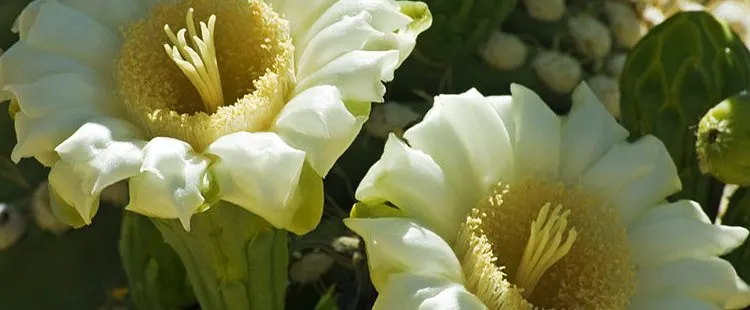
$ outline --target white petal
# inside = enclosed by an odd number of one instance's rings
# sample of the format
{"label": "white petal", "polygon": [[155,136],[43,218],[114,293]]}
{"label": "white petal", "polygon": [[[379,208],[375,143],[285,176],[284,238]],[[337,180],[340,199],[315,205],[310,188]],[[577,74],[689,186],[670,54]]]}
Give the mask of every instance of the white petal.
{"label": "white petal", "polygon": [[514,153],[514,174],[518,179],[527,177],[550,181],[558,180],[559,170],[561,133],[561,120],[542,100],[538,95],[531,90],[518,84],[511,84],[512,102],[515,122]]}
{"label": "white petal", "polygon": [[301,40],[307,33],[307,31],[314,22],[334,3],[339,0],[267,0],[275,11],[280,13],[282,17],[289,21],[293,39],[297,41]]}
{"label": "white petal", "polygon": [[321,177],[325,177],[335,162],[350,145],[359,132],[367,116],[355,116],[346,108],[338,90],[332,86],[317,86],[309,89],[299,94],[286,104],[275,121],[273,131],[278,133],[284,141],[294,148],[304,151],[307,160]]}
{"label": "white petal", "polygon": [[146,144],[142,139],[142,135],[137,127],[125,121],[111,118],[96,118],[83,125],[71,136],[54,149],[60,156],[61,160],[73,164],[82,181],[81,185],[93,195],[98,196],[107,187],[120,181],[131,177],[139,173],[143,158],[141,150]]}
{"label": "white petal", "polygon": [[390,133],[381,159],[372,166],[361,182],[356,193],[356,198],[362,202],[389,201],[402,210],[408,217],[416,219],[437,233],[449,242],[453,241],[461,223],[466,215],[467,206],[461,204],[451,188],[446,176],[438,165],[427,155],[420,151],[411,148]]}
{"label": "white petal", "polygon": [[288,225],[296,211],[292,207],[301,207],[290,203],[291,197],[298,185],[301,172],[305,157],[305,153],[287,145],[276,134],[265,132],[257,133],[239,132],[219,138],[208,147],[206,152],[219,157],[212,166],[211,170],[220,187],[221,199],[234,203],[262,217],[276,227],[282,228]]}
{"label": "white petal", "polygon": [[446,309],[479,310],[487,309],[478,298],[469,292],[460,284],[443,279],[417,275],[406,273],[391,275],[389,283],[379,294],[373,306],[373,310],[407,309],[422,310],[442,310]]}
{"label": "white petal", "polygon": [[371,15],[364,11],[354,16],[344,16],[342,20],[331,25],[315,35],[306,47],[297,49],[298,68],[297,75],[298,79],[303,79],[310,74],[318,70],[336,58],[350,51],[362,49],[369,40],[381,34],[368,23],[371,19]]}
{"label": "white petal", "polygon": [[20,39],[25,39],[31,26],[35,21],[37,17],[42,4],[46,3],[49,0],[33,0],[24,8],[15,21],[12,28],[12,31],[19,34]]}
{"label": "white petal", "polygon": [[338,87],[345,101],[382,102],[386,90],[381,81],[391,81],[398,62],[399,52],[395,50],[385,51],[363,51],[355,50],[347,53],[330,62],[319,70],[299,81],[295,89],[295,94],[299,94],[305,90],[320,85],[332,85]]}
{"label": "white petal", "polygon": [[139,19],[144,17],[148,12],[146,7],[133,0],[113,0],[101,1],[79,0],[57,0],[74,9],[91,17],[115,33],[119,33],[122,28]]}
{"label": "white petal", "polygon": [[30,29],[26,42],[39,47],[67,55],[97,69],[108,71],[113,67],[121,45],[121,38],[116,34],[87,15],[56,2],[46,2],[41,8],[36,20]]}
{"label": "white petal", "polygon": [[675,219],[687,219],[696,220],[701,223],[709,224],[712,223],[701,207],[699,203],[689,200],[681,200],[671,203],[666,203],[657,205],[633,222],[627,229],[631,230],[668,220]]}
{"label": "white petal", "polygon": [[490,105],[500,117],[508,134],[508,138],[511,146],[515,144],[515,124],[513,110],[513,103],[512,96],[508,95],[501,96],[486,96],[487,101]]}
{"label": "white petal", "polygon": [[[4,86],[12,84],[26,84],[34,82],[42,77],[49,75],[68,72],[77,73],[83,76],[98,76],[96,72],[90,67],[70,57],[54,52],[47,51],[23,41],[19,41],[4,53],[0,57],[0,86]],[[99,76],[99,80],[110,83],[111,78],[104,76]]]}
{"label": "white petal", "polygon": [[561,180],[568,185],[577,185],[586,170],[618,142],[625,140],[629,134],[627,130],[618,124],[599,101],[587,84],[581,83],[574,91],[572,95],[572,108],[562,126],[562,133],[560,166]]}
{"label": "white petal", "polygon": [[671,309],[694,310],[718,310],[723,309],[712,303],[704,300],[703,300],[678,296],[657,296],[640,298],[636,295],[628,306],[628,309],[637,310],[656,310]]}
{"label": "white petal", "polygon": [[75,209],[85,224],[90,224],[92,219],[97,211],[99,206],[99,193],[92,193],[91,188],[84,185],[85,181],[80,173],[75,168],[73,164],[60,160],[54,163],[48,177],[50,189],[50,195],[60,200],[65,205],[58,208],[66,208],[71,207]]}
{"label": "white petal", "polygon": [[747,229],[740,227],[733,227],[703,223],[699,220],[675,217],[639,226],[627,233],[631,247],[631,256],[635,264],[639,266],[654,265],[685,258],[703,258],[724,255],[741,245],[748,236]]}
{"label": "white petal", "polygon": [[661,141],[650,135],[644,137],[633,143],[622,142],[612,148],[584,174],[581,183],[583,187],[596,194],[606,203],[612,203],[619,211],[623,224],[627,225],[644,212],[652,208],[669,195],[680,190],[681,184],[674,164],[668,152]]}
{"label": "white petal", "polygon": [[209,161],[205,158],[194,153],[190,145],[182,141],[170,138],[158,137],[153,139],[143,148],[144,158],[139,175],[131,178],[129,182],[130,187],[130,202],[126,209],[152,217],[172,219],[178,218],[187,231],[190,227],[190,218],[203,204],[205,200],[202,195],[201,190]]}
{"label": "white petal", "polygon": [[368,219],[347,218],[344,221],[347,226],[362,237],[365,243],[372,282],[378,291],[382,292],[389,286],[389,279],[392,275],[404,272],[420,275],[424,275],[445,280],[456,283],[463,283],[463,276],[460,263],[449,245],[435,233],[406,218],[390,218]]}
{"label": "white petal", "polygon": [[107,85],[92,75],[83,75],[76,73],[60,73],[44,76],[32,83],[7,85],[6,90],[10,91],[18,101],[21,110],[27,117],[36,118],[57,114],[68,109],[83,109],[105,114],[120,115],[118,109],[121,105],[109,90]]}
{"label": "white petal", "polygon": [[[370,23],[374,29],[384,32],[391,32],[407,25],[412,19],[401,13],[399,5],[394,0],[342,0],[334,3],[322,14],[305,30],[305,34],[294,41],[295,45],[304,48],[312,39],[317,34],[329,26],[341,20],[346,16],[352,16],[364,11],[368,13],[373,17]],[[290,6],[289,2],[286,6]]]}
{"label": "white petal", "polygon": [[30,118],[24,113],[20,112],[15,114],[15,129],[17,138],[17,142],[11,154],[11,159],[16,163],[25,157],[35,157],[48,167],[52,162],[43,162],[40,158],[48,158],[59,144],[75,132],[78,128],[89,120],[99,116],[96,112],[83,109],[68,109],[60,112],[54,115],[38,118]]}
{"label": "white petal", "polygon": [[658,296],[680,296],[708,301],[726,309],[735,309],[750,305],[750,287],[739,278],[731,265],[727,261],[717,258],[708,259],[688,259],[676,261],[653,268],[643,268],[638,271],[638,285],[637,294],[643,297]]}
{"label": "white petal", "polygon": [[500,181],[505,182],[511,181],[513,176],[513,157],[510,139],[502,119],[487,99],[474,89],[458,95],[441,95],[436,97],[433,107],[429,110],[422,121],[405,132],[404,136],[413,147],[426,153],[437,163],[444,172],[449,183],[460,198],[460,203],[464,208],[464,212],[475,205],[482,195],[486,193],[490,187]]}

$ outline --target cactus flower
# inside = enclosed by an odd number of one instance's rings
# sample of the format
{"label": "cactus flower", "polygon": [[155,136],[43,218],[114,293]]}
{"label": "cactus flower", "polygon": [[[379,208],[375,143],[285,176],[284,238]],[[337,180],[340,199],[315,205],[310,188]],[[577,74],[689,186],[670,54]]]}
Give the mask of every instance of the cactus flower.
{"label": "cactus flower", "polygon": [[189,230],[191,215],[208,210],[218,200],[228,201],[257,214],[276,227],[302,234],[316,226],[322,213],[322,202],[301,193],[320,187],[321,179],[353,140],[368,117],[371,102],[382,102],[386,87],[381,82],[392,80],[394,71],[414,49],[416,36],[430,25],[431,17],[424,3],[387,0],[291,1],[272,0],[172,1],[111,1],[35,0],[22,13],[15,24],[21,39],[0,57],[0,90],[16,101],[14,117],[18,141],[11,155],[14,162],[29,156],[52,168],[49,177],[52,202],[76,210],[66,217],[78,226],[89,224],[97,211],[102,190],[121,180],[128,180],[130,196],[126,209],[156,218],[177,219]]}
{"label": "cactus flower", "polygon": [[474,89],[459,95],[439,95],[424,120],[405,132],[405,142],[391,134],[381,159],[371,167],[356,191],[357,207],[369,208],[384,217],[345,219],[345,223],[364,239],[371,278],[379,294],[373,309],[735,309],[750,305],[750,287],[739,278],[730,263],[718,257],[741,245],[748,235],[746,228],[713,225],[697,203],[688,200],[666,203],[666,197],[680,189],[681,183],[668,151],[659,140],[650,135],[631,143],[627,141],[628,133],[604,108],[584,82],[572,94],[572,108],[567,116],[558,116],[533,92],[519,85],[511,85],[511,96],[484,96]]}

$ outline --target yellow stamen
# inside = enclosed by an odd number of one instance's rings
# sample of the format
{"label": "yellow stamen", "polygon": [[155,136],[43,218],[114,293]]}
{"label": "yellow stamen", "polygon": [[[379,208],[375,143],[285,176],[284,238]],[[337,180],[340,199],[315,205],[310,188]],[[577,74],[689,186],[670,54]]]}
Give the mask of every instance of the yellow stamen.
{"label": "yellow stamen", "polygon": [[570,228],[565,242],[561,244],[563,236],[568,224],[567,218],[571,210],[565,210],[561,215],[562,205],[557,205],[549,215],[550,203],[548,203],[543,206],[538,214],[537,219],[532,222],[531,227],[530,236],[523,253],[519,267],[516,274],[516,279],[515,283],[524,290],[523,294],[526,299],[530,297],[540,279],[549,268],[569,253],[573,244],[578,234],[574,228]]}
{"label": "yellow stamen", "polygon": [[[216,15],[209,16],[208,25],[204,22],[200,22],[201,36],[198,36],[193,18],[193,8],[189,8],[186,17],[186,24],[187,30],[184,28],[179,30],[176,36],[167,24],[163,28],[173,45],[164,44],[165,50],[172,60],[192,83],[201,97],[206,111],[210,113],[216,112],[218,108],[224,104],[223,92],[219,73],[214,40],[214,32],[216,21]],[[192,48],[188,43],[184,35],[188,32],[193,43]]]}

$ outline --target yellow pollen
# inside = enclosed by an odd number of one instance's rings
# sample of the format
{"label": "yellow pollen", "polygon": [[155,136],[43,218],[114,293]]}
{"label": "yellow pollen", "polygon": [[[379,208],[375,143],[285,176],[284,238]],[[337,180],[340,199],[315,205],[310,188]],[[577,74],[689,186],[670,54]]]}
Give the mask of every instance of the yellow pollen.
{"label": "yellow pollen", "polygon": [[292,41],[290,23],[263,0],[182,0],[178,1],[163,1],[153,6],[143,18],[121,29],[124,38],[114,73],[116,92],[123,105],[129,120],[141,128],[148,139],[155,137],[168,137],[188,142],[196,152],[201,152],[217,138],[240,131],[257,132],[268,130],[292,95],[295,84],[294,57],[295,49]]}
{"label": "yellow pollen", "polygon": [[581,188],[529,179],[508,184],[498,184],[489,189],[488,194],[469,211],[452,246],[461,263],[467,289],[480,299],[489,310],[525,309],[626,309],[636,287],[635,268],[630,259],[630,248],[626,231],[615,208]]}
{"label": "yellow pollen", "polygon": [[[167,24],[163,28],[173,45],[164,44],[166,53],[192,83],[202,98],[206,112],[214,113],[224,102],[214,40],[214,33],[216,22],[216,15],[210,15],[207,26],[205,22],[200,22],[201,37],[198,36],[193,18],[194,9],[190,8],[187,13],[185,22],[187,29],[183,28],[175,35]],[[193,48],[188,44],[185,35],[187,31],[193,43]]]}
{"label": "yellow pollen", "polygon": [[570,229],[566,240],[561,245],[563,233],[565,232],[568,223],[567,218],[571,210],[567,210],[560,214],[563,205],[558,205],[549,215],[550,203],[546,203],[541,209],[536,220],[532,222],[531,227],[530,236],[525,248],[523,254],[516,276],[516,284],[524,289],[524,297],[529,298],[543,274],[554,264],[564,257],[570,251],[577,236],[577,231],[573,228]]}

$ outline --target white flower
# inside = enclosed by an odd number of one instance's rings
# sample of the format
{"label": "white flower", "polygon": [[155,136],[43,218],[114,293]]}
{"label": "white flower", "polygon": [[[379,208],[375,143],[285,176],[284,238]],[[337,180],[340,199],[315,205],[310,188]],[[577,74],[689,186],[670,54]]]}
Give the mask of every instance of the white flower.
{"label": "white flower", "polygon": [[14,27],[22,38],[0,58],[0,89],[17,102],[13,107],[18,143],[11,154],[15,161],[29,156],[52,168],[50,178],[52,199],[70,210],[60,210],[78,226],[90,222],[98,207],[101,191],[121,180],[129,180],[130,195],[129,210],[160,218],[179,218],[188,230],[192,214],[206,210],[217,200],[226,200],[256,213],[275,226],[301,234],[316,226],[322,211],[322,178],[352,141],[368,117],[371,102],[382,102],[385,88],[382,82],[392,80],[394,71],[413,50],[417,35],[431,25],[431,17],[424,3],[387,0],[225,0],[219,1],[171,0],[103,1],[35,0],[21,13]]}
{"label": "white flower", "polygon": [[690,201],[666,202],[666,197],[682,188],[677,171],[664,145],[651,135],[631,143],[626,141],[628,132],[616,123],[584,82],[572,93],[573,108],[567,116],[556,116],[535,93],[517,84],[511,86],[512,96],[483,96],[475,89],[459,95],[439,95],[424,120],[405,132],[406,143],[391,135],[381,159],[366,174],[355,194],[359,202],[351,213],[355,216],[367,214],[384,216],[346,219],[346,225],[362,236],[365,243],[372,282],[380,294],[373,309],[601,309],[699,309],[737,308],[750,304],[750,289],[720,256],[740,245],[749,234],[745,228],[712,225],[698,204]]}

